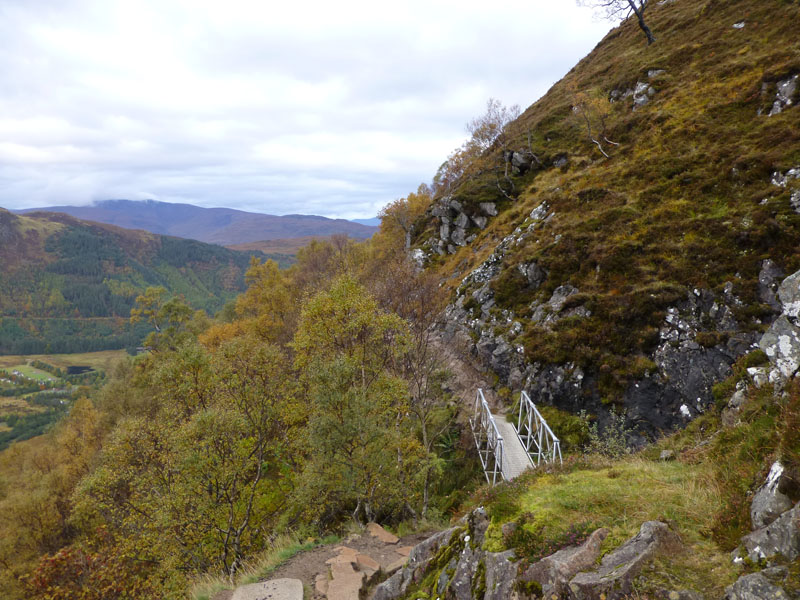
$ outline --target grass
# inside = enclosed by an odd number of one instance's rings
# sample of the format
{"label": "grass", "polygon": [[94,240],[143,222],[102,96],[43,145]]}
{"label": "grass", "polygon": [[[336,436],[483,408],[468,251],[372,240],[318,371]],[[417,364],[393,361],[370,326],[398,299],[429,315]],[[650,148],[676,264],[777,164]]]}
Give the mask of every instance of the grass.
{"label": "grass", "polygon": [[19,364],[7,368],[8,371],[13,371],[15,370],[19,372],[24,376],[35,381],[41,382],[55,379],[53,375],[44,371],[38,369],[25,364]]}
{"label": "grass", "polygon": [[[492,283],[498,308],[510,310],[525,329],[515,343],[524,345],[529,362],[579,364],[596,383],[598,395],[613,404],[631,382],[641,376],[637,359],[651,354],[665,308],[686,297],[686,290],[697,287],[719,292],[729,280],[743,305],[736,315],[743,330],[759,326],[758,274],[762,260],[772,257],[788,274],[800,267],[800,217],[788,208],[788,192],[769,184],[770,173],[800,164],[800,124],[797,106],[769,119],[756,113],[769,99],[762,96],[761,85],[800,71],[799,44],[792,26],[800,15],[797,3],[738,0],[724,3],[710,0],[654,5],[647,15],[658,41],[647,47],[635,23],[630,20],[610,32],[598,47],[510,126],[511,148],[526,148],[530,139],[533,152],[544,159],[566,152],[570,165],[561,169],[549,167],[515,178],[515,202],[495,198],[500,212],[467,248],[433,261],[451,291],[488,256],[500,240],[520,226],[525,231],[530,211],[546,200],[554,217],[508,251],[503,260],[504,269]],[[531,301],[545,302],[557,286],[575,285],[591,317],[568,320],[551,331],[530,322]],[[587,137],[585,127],[570,110],[580,93],[597,100],[599,110],[607,112],[608,137],[621,145],[608,148],[611,158],[602,158]],[[496,170],[502,176],[502,160],[498,154],[485,156],[484,174],[474,176],[453,193],[467,207],[495,185]],[[658,91],[649,104],[633,112],[630,99],[609,104],[605,100],[612,89],[629,89],[655,67],[666,71],[652,82]],[[548,275],[540,290],[531,290],[515,267],[535,259]],[[432,218],[418,229],[416,245],[437,233],[439,223]],[[700,342],[710,346],[725,340],[708,334]],[[748,26],[738,31],[730,25],[744,19]]]}
{"label": "grass", "polygon": [[[694,464],[678,461],[666,462],[649,460],[639,454],[616,461],[610,461],[594,456],[568,460],[564,467],[552,469],[548,472],[533,472],[493,489],[485,489],[475,502],[487,505],[492,522],[486,535],[485,550],[504,551],[510,542],[502,534],[502,524],[514,521],[527,538],[543,541],[562,538],[576,527],[586,529],[605,527],[611,531],[603,545],[604,555],[635,535],[644,521],[657,520],[668,523],[681,537],[686,549],[682,554],[661,558],[654,568],[659,577],[648,575],[648,580],[669,580],[676,586],[699,591],[709,597],[719,596],[736,578],[737,570],[732,564],[728,553],[713,540],[710,534],[715,518],[725,505],[715,485],[713,467],[706,463]],[[516,542],[525,538],[515,534]]]}
{"label": "grass", "polygon": [[63,369],[70,366],[88,366],[98,370],[109,372],[117,361],[126,356],[126,352],[122,350],[107,350],[107,351],[67,354],[8,355],[0,355],[0,368],[5,369],[15,368],[15,365],[26,364],[31,361],[38,360]]}
{"label": "grass", "polygon": [[0,397],[0,418],[14,414],[19,415],[30,414],[44,411],[45,408],[30,404],[22,397]]}
{"label": "grass", "polygon": [[240,570],[233,579],[220,576],[205,575],[195,581],[190,590],[190,599],[195,600],[210,600],[221,591],[260,581],[268,577],[282,564],[299,553],[310,550],[318,546],[338,543],[338,536],[329,536],[320,540],[300,540],[297,536],[285,534],[277,537],[273,543],[272,548],[255,557]]}

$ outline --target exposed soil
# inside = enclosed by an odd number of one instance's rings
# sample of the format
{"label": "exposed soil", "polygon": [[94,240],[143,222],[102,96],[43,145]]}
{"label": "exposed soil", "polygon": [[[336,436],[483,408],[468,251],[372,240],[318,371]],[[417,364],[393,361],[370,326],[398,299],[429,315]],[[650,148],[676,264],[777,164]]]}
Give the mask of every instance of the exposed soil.
{"label": "exposed soil", "polygon": [[[368,534],[360,535],[352,535],[338,543],[322,546],[297,554],[278,567],[270,574],[269,579],[288,578],[293,578],[301,580],[304,586],[312,590],[311,599],[316,600],[324,600],[325,596],[317,594],[314,588],[316,574],[329,572],[326,561],[337,555],[336,548],[345,545],[371,557],[385,568],[402,556],[396,552],[396,548],[407,546],[413,546],[430,536],[433,532],[415,534],[403,537],[397,544],[386,544]],[[233,594],[233,590],[225,590],[214,596],[212,600],[230,600]]]}

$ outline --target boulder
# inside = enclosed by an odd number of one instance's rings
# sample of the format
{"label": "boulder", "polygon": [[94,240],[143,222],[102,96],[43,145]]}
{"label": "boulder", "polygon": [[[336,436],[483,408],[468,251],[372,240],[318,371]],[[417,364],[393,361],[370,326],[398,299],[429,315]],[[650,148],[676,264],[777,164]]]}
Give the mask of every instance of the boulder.
{"label": "boulder", "polygon": [[791,378],[800,366],[800,329],[793,324],[786,315],[782,314],[770,327],[759,342],[759,346],[765,353],[771,362],[785,379]]}
{"label": "boulder", "polygon": [[528,263],[523,263],[518,265],[518,269],[525,278],[529,286],[533,289],[538,289],[543,282],[546,276],[545,272],[535,261]]}
{"label": "boulder", "polygon": [[778,81],[776,85],[776,96],[768,116],[773,116],[779,114],[785,109],[789,107],[794,103],[796,94],[798,87],[798,80],[800,76],[796,74],[783,80]]}
{"label": "boulder", "polygon": [[235,589],[230,600],[303,600],[303,583],[298,579],[283,578],[242,586]]}
{"label": "boulder", "polygon": [[781,487],[787,484],[784,474],[785,470],[780,462],[776,461],[771,467],[765,483],[754,495],[751,505],[751,519],[754,530],[762,528],[773,522],[785,512],[792,508],[792,503],[789,497],[782,493]]}
{"label": "boulder", "polygon": [[740,577],[734,584],[726,589],[725,600],[789,600],[789,597],[783,589],[769,582],[760,572]]}
{"label": "boulder", "polygon": [[367,524],[366,528],[368,533],[372,536],[387,544],[396,544],[399,540],[399,538],[387,531],[377,523],[372,522]]}
{"label": "boulder", "polygon": [[474,224],[481,229],[484,229],[488,223],[487,217],[478,215],[475,215],[470,218]]}
{"label": "boulder", "polygon": [[742,538],[742,544],[747,555],[754,563],[762,559],[768,559],[779,554],[791,562],[800,556],[800,502],[791,509],[787,511],[768,525],[750,533]]}
{"label": "boulder", "polygon": [[490,202],[479,203],[480,210],[485,214],[489,216],[497,216],[498,212],[496,207],[496,203]]}
{"label": "boulder", "polygon": [[459,213],[456,218],[454,222],[455,226],[459,228],[466,229],[469,224],[469,217],[464,213]]}
{"label": "boulder", "polygon": [[570,581],[569,586],[572,597],[576,600],[592,600],[621,598],[631,593],[633,580],[639,573],[646,562],[660,552],[678,552],[682,547],[680,539],[664,522],[648,521],[642,525],[639,533],[602,559],[600,567],[594,571],[579,573]]}
{"label": "boulder", "polygon": [[608,535],[608,530],[604,528],[596,530],[581,546],[565,548],[533,564],[522,574],[521,579],[525,583],[534,581],[541,585],[543,597],[549,598],[552,594],[558,597],[566,596],[569,582],[576,574],[593,566],[600,552],[602,543]]}
{"label": "boulder", "polygon": [[500,553],[487,553],[484,558],[485,574],[485,593],[482,600],[506,600],[512,597],[512,592],[516,582],[516,577],[518,569],[518,563],[514,561],[514,554],[513,550]]}
{"label": "boulder", "polygon": [[784,280],[780,285],[777,292],[778,298],[782,306],[783,313],[792,323],[797,324],[800,317],[800,270]]}
{"label": "boulder", "polygon": [[456,227],[451,234],[451,238],[452,242],[458,246],[462,246],[466,245],[466,240],[465,236],[466,232],[464,228]]}
{"label": "boulder", "polygon": [[769,259],[763,261],[761,269],[759,273],[759,297],[761,301],[769,305],[777,312],[780,312],[781,307],[776,294],[781,280],[785,275],[782,269],[771,260]]}

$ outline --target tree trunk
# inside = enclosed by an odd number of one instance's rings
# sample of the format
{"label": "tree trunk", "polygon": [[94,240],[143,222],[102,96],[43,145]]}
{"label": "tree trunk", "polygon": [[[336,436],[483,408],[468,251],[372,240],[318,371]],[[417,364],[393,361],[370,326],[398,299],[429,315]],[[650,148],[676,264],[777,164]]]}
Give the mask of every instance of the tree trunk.
{"label": "tree trunk", "polygon": [[643,15],[646,5],[640,6],[640,7],[636,5],[635,0],[627,0],[630,6],[637,18],[639,26],[646,36],[648,45],[654,43],[657,39],[653,36],[652,32],[645,22]]}

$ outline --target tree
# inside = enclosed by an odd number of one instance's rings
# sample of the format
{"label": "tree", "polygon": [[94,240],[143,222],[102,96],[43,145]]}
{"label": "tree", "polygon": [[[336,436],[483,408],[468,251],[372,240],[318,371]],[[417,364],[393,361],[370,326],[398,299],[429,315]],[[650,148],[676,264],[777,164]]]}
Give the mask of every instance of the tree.
{"label": "tree", "polygon": [[609,20],[613,21],[624,20],[628,18],[632,15],[636,16],[640,28],[646,36],[648,45],[656,41],[656,40],[644,19],[644,14],[650,0],[578,0],[578,5],[585,6],[589,6],[595,8],[600,15]]}

